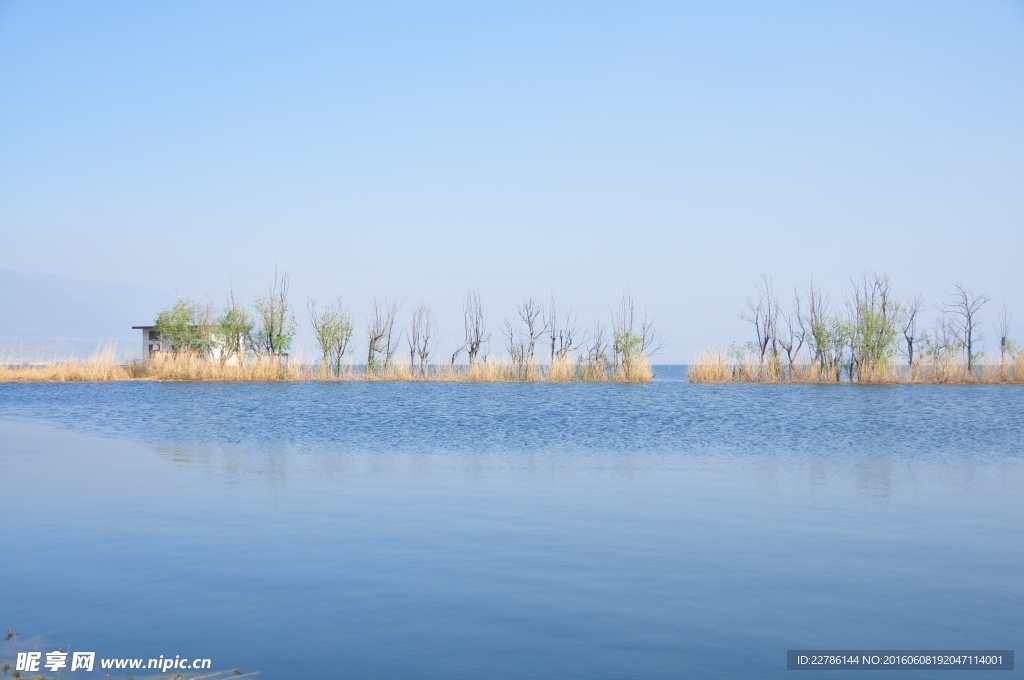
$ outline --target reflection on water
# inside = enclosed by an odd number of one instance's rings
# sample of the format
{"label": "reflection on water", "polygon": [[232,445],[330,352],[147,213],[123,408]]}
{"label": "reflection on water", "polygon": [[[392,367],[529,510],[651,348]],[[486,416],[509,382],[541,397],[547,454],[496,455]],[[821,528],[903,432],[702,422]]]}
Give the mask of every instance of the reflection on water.
{"label": "reflection on water", "polygon": [[216,667],[260,669],[264,677],[459,678],[784,677],[786,648],[1012,648],[1024,631],[1019,612],[1024,602],[1023,390],[1018,387],[697,386],[667,380],[644,386],[600,385],[216,384],[0,385],[3,542],[0,582],[5,584],[1,622],[47,643],[119,656],[183,654],[213,658]]}
{"label": "reflection on water", "polygon": [[892,480],[892,469],[886,461],[882,463],[868,463],[857,466],[857,489],[861,494],[880,498],[889,498]]}
{"label": "reflection on water", "polygon": [[[255,450],[240,446],[204,446],[165,445],[152,448],[160,458],[180,469],[197,469],[231,483],[257,483],[286,486],[290,477],[311,477],[323,480],[341,480],[362,475],[428,477],[434,472],[458,473],[468,477],[480,477],[486,474],[532,478],[545,475],[600,474],[629,479],[648,473],[694,467],[699,469],[708,466],[741,468],[760,491],[767,492],[787,488],[786,484],[802,478],[809,490],[839,486],[855,489],[858,495],[880,499],[889,499],[895,476],[904,475],[909,483],[914,477],[914,469],[896,470],[890,461],[869,457],[839,463],[828,459],[786,460],[768,454],[740,462],[730,458],[670,460],[665,457],[633,452],[620,455],[575,457],[570,454],[518,454],[514,457],[470,452],[454,456],[449,453],[419,454],[392,452],[368,454],[343,451],[302,451],[286,445],[270,446]],[[947,469],[949,478],[969,485],[974,467]]]}

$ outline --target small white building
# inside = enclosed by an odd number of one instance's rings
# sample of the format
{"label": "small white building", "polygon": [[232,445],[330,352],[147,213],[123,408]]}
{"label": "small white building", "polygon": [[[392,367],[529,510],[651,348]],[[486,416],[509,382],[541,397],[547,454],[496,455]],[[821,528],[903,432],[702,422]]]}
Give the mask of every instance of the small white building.
{"label": "small white building", "polygon": [[135,326],[131,329],[142,331],[142,356],[144,360],[151,360],[153,357],[153,353],[162,351],[162,345],[159,334],[155,330],[155,326]]}
{"label": "small white building", "polygon": [[[173,348],[169,346],[165,347],[159,333],[155,330],[155,326],[135,326],[131,329],[142,331],[142,356],[145,361],[157,360],[162,356],[169,356]],[[212,363],[221,363],[225,349],[217,344],[215,339],[209,352],[203,357]],[[228,357],[224,364],[228,366],[238,365],[240,361],[236,354]]]}

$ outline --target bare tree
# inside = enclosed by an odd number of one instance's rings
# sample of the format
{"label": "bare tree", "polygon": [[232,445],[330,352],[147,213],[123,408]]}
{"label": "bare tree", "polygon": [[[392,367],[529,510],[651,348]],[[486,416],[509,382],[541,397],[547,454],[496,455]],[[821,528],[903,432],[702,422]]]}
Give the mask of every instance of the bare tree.
{"label": "bare tree", "polygon": [[787,355],[788,369],[791,376],[794,371],[794,363],[805,343],[807,336],[806,324],[802,310],[802,298],[798,288],[794,288],[794,294],[793,307],[789,313],[783,313],[777,309],[776,318],[781,317],[785,325],[785,333],[780,329],[778,344]]}
{"label": "bare tree", "polygon": [[548,329],[547,325],[541,325],[541,321],[544,313],[543,306],[531,297],[527,297],[518,307],[518,314],[524,325],[526,330],[525,334],[527,341],[527,353],[528,361],[532,362],[535,356],[536,343]]}
{"label": "bare tree", "polygon": [[912,370],[914,365],[915,357],[915,348],[919,342],[918,333],[918,318],[923,307],[923,299],[919,294],[909,300],[904,307],[901,326],[901,332],[903,336],[905,345],[904,353],[908,360],[908,368]]}
{"label": "bare tree", "polygon": [[1012,353],[1012,343],[1009,337],[1010,317],[1007,312],[1005,302],[1003,302],[997,319],[996,332],[999,337],[1000,359],[1000,364],[1005,365],[1007,354]]}
{"label": "bare tree", "polygon": [[[375,296],[372,303],[372,315],[367,330],[367,342],[368,348],[366,372],[374,372],[381,368],[386,369],[390,367],[394,348],[393,334],[398,305],[388,301],[385,297],[382,301]],[[383,361],[379,358],[383,353]]]}
{"label": "bare tree", "polygon": [[523,336],[523,333],[511,322],[506,319],[503,323],[502,330],[506,343],[506,348],[508,352],[512,366],[513,373],[518,374],[524,372],[528,354],[527,342]]}
{"label": "bare tree", "polygon": [[609,364],[608,347],[605,328],[600,321],[596,321],[586,351],[584,370],[584,377],[590,379],[605,379],[607,375],[607,369]]}
{"label": "bare tree", "polygon": [[522,325],[522,329],[518,328],[506,319],[503,324],[503,333],[506,339],[506,346],[509,353],[513,371],[519,379],[527,379],[534,369],[537,342],[548,329],[548,325],[541,325],[544,314],[543,306],[531,297],[527,297],[517,308],[517,312]]}
{"label": "bare tree", "polygon": [[981,324],[980,311],[984,304],[988,302],[988,298],[983,295],[968,291],[957,283],[951,295],[952,299],[942,310],[951,315],[952,328],[961,341],[966,356],[968,372],[971,372],[978,354],[974,352],[974,345],[981,340],[980,326]]}
{"label": "bare tree", "polygon": [[457,350],[453,356],[452,364],[460,352],[466,351],[470,366],[475,365],[479,354],[484,344],[489,341],[490,336],[486,328],[486,320],[478,288],[469,292],[464,305],[464,320],[465,344]]}
{"label": "bare tree", "polygon": [[588,359],[597,363],[607,364],[608,360],[606,331],[603,325],[599,320],[594,323],[594,329],[591,336],[591,341],[588,346],[587,353]]}
{"label": "bare tree", "polygon": [[426,376],[430,358],[436,346],[436,334],[433,317],[427,304],[421,303],[412,311],[412,322],[408,339],[410,355],[410,365],[414,367],[418,366],[421,375]]}
{"label": "bare tree", "polygon": [[767,354],[770,360],[777,357],[778,318],[779,308],[771,280],[767,275],[762,274],[760,283],[757,287],[758,296],[756,301],[748,300],[748,310],[740,315],[742,319],[753,324],[755,329],[756,345],[759,357],[759,365],[763,366]]}
{"label": "bare tree", "polygon": [[550,359],[552,363],[558,359],[562,359],[579,347],[582,341],[578,336],[580,331],[577,322],[577,315],[572,312],[571,308],[564,314],[562,324],[559,323],[553,296],[547,326],[550,343]]}

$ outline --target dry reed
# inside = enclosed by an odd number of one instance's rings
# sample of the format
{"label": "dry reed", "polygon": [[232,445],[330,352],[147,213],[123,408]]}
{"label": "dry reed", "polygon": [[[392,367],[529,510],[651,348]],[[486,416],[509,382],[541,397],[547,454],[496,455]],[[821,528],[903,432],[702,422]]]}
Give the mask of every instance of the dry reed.
{"label": "dry reed", "polygon": [[709,347],[697,355],[694,362],[690,365],[688,374],[690,382],[705,383],[718,383],[731,382],[732,372],[725,353],[713,347]]}
{"label": "dry reed", "polygon": [[580,380],[585,380],[586,373],[580,371],[581,366],[579,362],[573,362],[567,357],[556,357],[547,367],[545,373],[545,380],[548,382],[570,382]]}
{"label": "dry reed", "polygon": [[168,354],[147,362],[116,358],[111,351],[103,351],[86,360],[68,359],[26,364],[9,360],[0,362],[0,382],[96,382],[119,381],[216,381],[227,382],[250,381],[303,381],[472,382],[649,382],[655,377],[647,361],[634,361],[627,369],[562,358],[546,366],[534,364],[524,367],[503,358],[479,361],[467,366],[440,365],[421,370],[406,363],[397,363],[375,370],[357,366],[345,366],[337,373],[319,366],[285,365],[276,357],[253,359],[241,365],[224,365],[190,354]]}
{"label": "dry reed", "polygon": [[796,363],[791,366],[777,358],[761,360],[751,353],[735,353],[730,357],[728,352],[710,347],[697,355],[688,370],[689,381],[696,383],[752,382],[757,383],[825,383],[852,382],[869,384],[1024,384],[1024,353],[1016,355],[1006,362],[977,365],[969,372],[966,363],[950,357],[917,362],[911,367],[890,364],[876,367],[860,367],[853,380],[849,380],[849,366],[838,372],[822,371],[816,363]]}

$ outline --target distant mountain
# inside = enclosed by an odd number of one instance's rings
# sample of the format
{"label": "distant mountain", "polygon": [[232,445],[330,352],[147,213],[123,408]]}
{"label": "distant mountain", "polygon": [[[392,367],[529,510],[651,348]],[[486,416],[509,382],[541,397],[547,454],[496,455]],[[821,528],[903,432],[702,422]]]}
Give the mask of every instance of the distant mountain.
{"label": "distant mountain", "polygon": [[119,355],[127,353],[141,356],[141,334],[130,327],[151,323],[160,309],[173,304],[173,295],[148,287],[117,283],[73,280],[46,273],[20,273],[0,268],[0,360],[41,360],[59,356],[75,355],[85,358],[104,346],[113,346]]}

